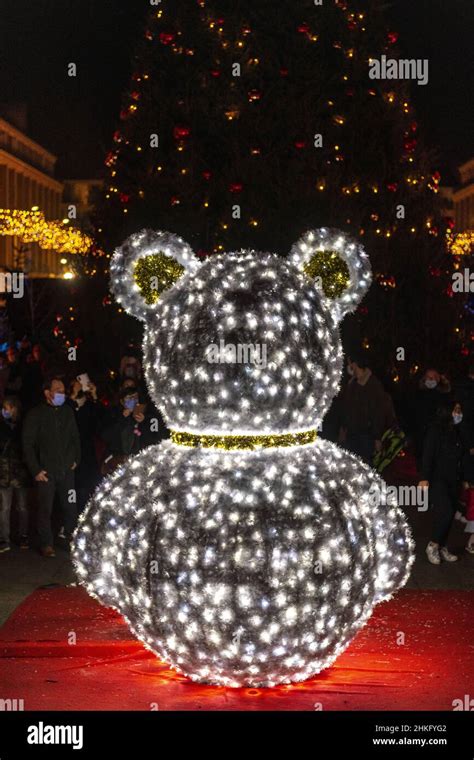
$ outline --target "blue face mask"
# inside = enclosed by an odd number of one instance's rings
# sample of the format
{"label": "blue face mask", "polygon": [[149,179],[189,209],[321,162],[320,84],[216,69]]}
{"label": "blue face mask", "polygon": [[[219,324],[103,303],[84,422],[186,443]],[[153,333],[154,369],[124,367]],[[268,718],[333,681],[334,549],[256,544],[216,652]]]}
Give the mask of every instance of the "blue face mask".
{"label": "blue face mask", "polygon": [[125,398],[124,403],[124,405],[125,409],[134,411],[133,410],[138,402],[138,400],[134,398]]}
{"label": "blue face mask", "polygon": [[459,424],[461,421],[462,423],[463,415],[462,413],[461,413],[454,413],[452,414],[454,425]]}
{"label": "blue face mask", "polygon": [[65,400],[65,394],[63,393],[54,393],[52,399],[52,404],[55,406],[61,406],[64,404]]}
{"label": "blue face mask", "polygon": [[4,408],[2,408],[2,415],[4,419],[8,420],[12,418],[12,412]]}

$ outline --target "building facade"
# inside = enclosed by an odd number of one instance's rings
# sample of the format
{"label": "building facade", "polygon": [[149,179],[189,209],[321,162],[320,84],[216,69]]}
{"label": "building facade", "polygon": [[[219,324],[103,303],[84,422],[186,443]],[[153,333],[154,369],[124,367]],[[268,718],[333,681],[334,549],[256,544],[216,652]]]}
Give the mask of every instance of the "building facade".
{"label": "building facade", "polygon": [[[54,172],[56,157],[26,135],[22,130],[0,117],[0,208],[5,209],[29,210],[35,206],[43,213],[47,220],[62,219],[62,206],[63,184],[54,178]],[[23,270],[31,277],[38,278],[59,277],[63,276],[64,266],[60,263],[61,256],[54,251],[41,249],[36,243],[23,243],[19,238],[0,235],[0,266],[16,271]]]}

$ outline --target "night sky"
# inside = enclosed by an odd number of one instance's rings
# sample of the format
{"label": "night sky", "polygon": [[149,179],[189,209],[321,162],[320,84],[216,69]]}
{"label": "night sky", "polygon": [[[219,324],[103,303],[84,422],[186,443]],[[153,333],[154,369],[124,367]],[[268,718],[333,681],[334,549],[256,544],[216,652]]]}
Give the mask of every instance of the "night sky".
{"label": "night sky", "polygon": [[[147,0],[0,0],[0,101],[26,101],[29,112],[29,134],[59,157],[57,175],[62,178],[101,177],[104,156],[111,144],[111,136],[117,122],[122,92],[128,85],[134,43],[141,31],[149,6]],[[396,0],[386,5],[392,28],[400,33],[399,42],[401,57],[430,59],[430,80],[427,86],[412,85],[412,98],[424,138],[437,159],[437,166],[443,170],[443,180],[448,183],[457,164],[474,156],[473,135],[473,57],[474,3],[470,0]],[[80,75],[75,79],[67,76],[66,67],[69,60],[78,63]]]}

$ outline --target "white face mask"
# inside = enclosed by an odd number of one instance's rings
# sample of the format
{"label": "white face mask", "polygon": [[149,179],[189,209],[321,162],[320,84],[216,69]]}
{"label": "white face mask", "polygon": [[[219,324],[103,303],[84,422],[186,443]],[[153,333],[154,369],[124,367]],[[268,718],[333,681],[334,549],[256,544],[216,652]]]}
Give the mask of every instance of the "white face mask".
{"label": "white face mask", "polygon": [[463,414],[461,413],[454,413],[452,414],[454,425],[458,424],[462,421],[463,417]]}
{"label": "white face mask", "polygon": [[437,385],[438,384],[436,380],[432,379],[427,379],[425,382],[425,386],[429,389],[434,389]]}

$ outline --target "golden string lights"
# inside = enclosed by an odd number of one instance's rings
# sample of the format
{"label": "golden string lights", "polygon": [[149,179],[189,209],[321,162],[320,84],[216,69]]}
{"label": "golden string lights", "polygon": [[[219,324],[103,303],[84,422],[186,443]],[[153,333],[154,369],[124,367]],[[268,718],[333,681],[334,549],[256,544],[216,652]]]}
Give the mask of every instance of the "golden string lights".
{"label": "golden string lights", "polygon": [[447,236],[448,248],[451,254],[455,256],[467,256],[474,253],[474,230],[468,230],[454,234],[448,229]]}
{"label": "golden string lights", "polygon": [[61,221],[57,220],[52,221],[46,220],[45,216],[36,206],[30,210],[0,209],[0,235],[19,237],[23,243],[37,243],[43,250],[53,250],[61,254],[85,254],[91,247],[93,242],[91,238],[77,229],[72,227],[67,219]]}

